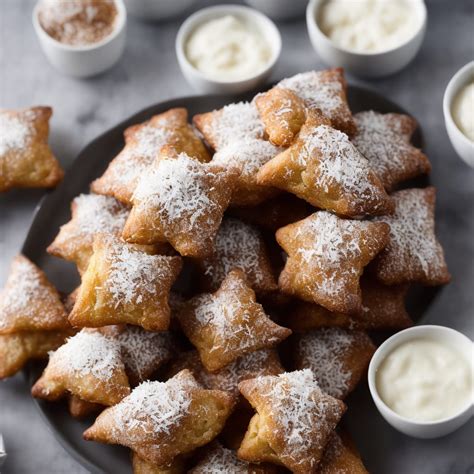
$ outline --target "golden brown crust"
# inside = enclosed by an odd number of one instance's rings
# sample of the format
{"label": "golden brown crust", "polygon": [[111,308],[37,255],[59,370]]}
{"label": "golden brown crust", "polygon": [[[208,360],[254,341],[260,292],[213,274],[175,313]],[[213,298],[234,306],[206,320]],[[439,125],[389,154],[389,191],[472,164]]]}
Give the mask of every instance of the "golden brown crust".
{"label": "golden brown crust", "polygon": [[52,108],[40,106],[17,110],[0,110],[0,134],[2,138],[0,146],[0,193],[15,187],[22,188],[47,188],[56,186],[63,176],[64,172],[48,146],[49,120],[52,114]]}
{"label": "golden brown crust", "polygon": [[334,215],[323,211],[318,211],[307,218],[278,230],[275,238],[289,256],[279,278],[279,286],[283,292],[320,305],[331,311],[337,311],[347,314],[362,313],[362,302],[359,281],[365,267],[388,244],[389,226],[378,222],[341,219]]}
{"label": "golden brown crust", "polygon": [[144,460],[159,465],[166,465],[172,462],[177,456],[188,453],[214,439],[221,430],[233,407],[232,397],[225,392],[203,389],[195,380],[189,371],[184,370],[165,383],[159,382],[144,382],[120,403],[104,411],[84,434],[84,439],[113,444],[120,444],[131,448]]}
{"label": "golden brown crust", "polygon": [[125,147],[112,161],[103,175],[91,184],[91,190],[96,193],[109,195],[127,204],[131,204],[131,199],[140,176],[155,159],[163,146],[168,145],[175,149],[177,153],[183,152],[203,163],[210,160],[209,154],[202,141],[198,138],[193,129],[187,122],[188,115],[185,108],[176,108],[154,116],[150,120],[127,128],[124,133],[125,141]]}
{"label": "golden brown crust", "polygon": [[7,334],[21,331],[48,330],[67,330],[70,326],[67,320],[67,315],[57,290],[48,280],[44,272],[32,262],[22,255],[18,255],[13,259],[9,275],[5,286],[0,293],[0,334]]}
{"label": "golden brown crust", "polygon": [[189,300],[178,313],[178,318],[183,331],[190,341],[198,350],[203,364],[208,371],[216,371],[224,367],[242,356],[259,349],[273,347],[290,335],[291,331],[272,322],[265,313],[261,305],[256,302],[255,292],[248,286],[244,273],[240,270],[234,270],[229,273],[216,293],[212,294],[203,294]]}
{"label": "golden brown crust", "polygon": [[184,154],[177,155],[171,150],[165,148],[152,166],[139,182],[132,199],[133,207],[123,231],[123,237],[130,242],[142,244],[149,244],[168,241],[182,256],[203,257],[212,252],[214,242],[223,214],[229,203],[239,172],[233,168],[227,169],[208,163],[202,164]]}
{"label": "golden brown crust", "polygon": [[328,210],[340,215],[350,217],[359,217],[367,215],[383,215],[393,211],[393,204],[375,173],[371,169],[368,162],[350,142],[346,135],[326,125],[318,125],[311,116],[303,126],[297,138],[292,146],[264,165],[257,174],[257,183],[274,186],[292,193],[316,207]]}
{"label": "golden brown crust", "polygon": [[142,251],[142,247],[126,243],[110,235],[98,234],[94,241],[94,253],[84,274],[75,305],[69,316],[70,324],[80,327],[100,327],[105,325],[125,323],[139,325],[148,330],[157,331],[169,329],[170,311],[168,301],[170,289],[181,269],[182,262],[180,257],[170,257],[158,255],[150,255]]}
{"label": "golden brown crust", "polygon": [[104,405],[94,403],[83,400],[77,396],[71,395],[68,399],[68,409],[71,416],[79,420],[87,418],[98,413],[104,409]]}
{"label": "golden brown crust", "polygon": [[163,466],[159,466],[142,459],[139,455],[132,451],[132,460],[133,474],[184,474],[186,471],[186,462],[182,457],[178,457],[173,460],[169,465]]}

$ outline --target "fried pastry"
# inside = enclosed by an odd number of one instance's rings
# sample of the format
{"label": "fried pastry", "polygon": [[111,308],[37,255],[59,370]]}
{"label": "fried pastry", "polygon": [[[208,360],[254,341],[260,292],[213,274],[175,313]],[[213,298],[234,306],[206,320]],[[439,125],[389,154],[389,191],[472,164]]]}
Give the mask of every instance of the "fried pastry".
{"label": "fried pastry", "polygon": [[203,474],[216,473],[239,474],[276,474],[276,466],[251,464],[239,459],[235,451],[225,448],[219,442],[214,442],[207,447],[203,456],[195,467],[190,470],[188,474]]}
{"label": "fried pastry", "polygon": [[0,293],[0,334],[7,334],[21,331],[50,330],[66,330],[70,328],[65,310],[56,288],[50,283],[42,270],[21,254],[13,259],[9,275],[5,286]]}
{"label": "fried pastry", "polygon": [[251,462],[270,462],[283,465],[296,474],[318,473],[318,465],[323,455],[325,447],[345,409],[344,403],[322,392],[313,374],[309,369],[273,376],[260,377],[240,382],[239,388],[244,397],[250,402],[257,412],[251,420],[246,434],[238,451],[238,457]]}
{"label": "fried pastry", "polygon": [[95,238],[93,246],[94,252],[87,269],[83,276],[76,302],[69,316],[70,324],[79,327],[99,327],[112,324],[128,323],[141,326],[145,329],[157,331],[168,329],[170,320],[170,309],[168,303],[170,288],[180,272],[182,264],[181,258],[147,254],[134,245],[125,243],[113,235],[98,234]]}
{"label": "fried pastry", "polygon": [[71,395],[68,400],[68,410],[72,417],[80,420],[96,414],[103,410],[106,407],[103,405],[86,401],[75,395]]}
{"label": "fried pastry", "polygon": [[53,110],[49,107],[32,107],[26,109],[12,110],[0,109],[0,193],[15,187],[26,188],[47,188],[56,186],[62,178],[64,173],[48,145],[49,121]]}
{"label": "fried pastry", "polygon": [[183,153],[175,156],[166,149],[142,177],[132,197],[133,207],[123,231],[123,237],[130,242],[145,244],[168,241],[181,255],[196,257],[207,256],[212,250],[215,238],[224,212],[228,205],[239,173],[237,169],[226,169],[211,163],[200,163]]}
{"label": "fried pastry", "polygon": [[67,331],[47,331],[36,330],[32,331],[24,331],[7,334],[0,334],[0,380],[14,375],[23,368],[29,360],[47,358],[49,352],[54,350],[63,344],[65,339],[69,336],[73,334],[72,330]]}
{"label": "fried pastry", "polygon": [[368,161],[349,140],[347,135],[326,125],[318,125],[309,117],[292,146],[265,164],[257,174],[257,182],[263,185],[274,186],[292,193],[319,208],[326,209],[343,216],[352,217],[359,217],[367,215],[383,215],[393,211],[393,202],[386,193],[379,179],[370,167]]}
{"label": "fried pastry", "polygon": [[[279,82],[274,89],[290,91],[304,103],[306,116],[323,114],[321,115],[329,120],[332,126],[350,136],[356,132],[356,126],[347,102],[346,93],[346,83],[342,68],[334,68],[321,71],[312,71],[295,75]],[[266,132],[270,135],[274,130],[285,130],[285,140],[289,145],[299,129],[296,125],[301,124],[301,102],[293,100],[289,102],[285,99],[285,93],[277,93],[273,90],[259,98],[257,104],[261,115],[264,120]],[[270,109],[271,113],[267,114]]]}
{"label": "fried pastry", "polygon": [[318,211],[305,219],[277,230],[276,240],[289,256],[279,278],[279,286],[283,292],[320,305],[329,310],[349,314],[359,313],[363,310],[359,280],[366,265],[387,245],[389,237],[389,226],[381,222],[376,222],[342,219],[325,211]]}
{"label": "fried pastry", "polygon": [[106,443],[124,445],[134,450],[142,459],[160,466],[169,464],[178,456],[189,452],[208,443],[218,435],[233,407],[231,396],[221,391],[204,389],[196,381],[189,371],[184,370],[166,382],[144,382],[133,390],[131,394],[118,404],[102,412],[91,427],[84,434],[84,439]]}
{"label": "fried pastry", "polygon": [[362,313],[354,317],[340,312],[332,312],[317,304],[299,301],[293,304],[285,320],[286,324],[294,331],[306,331],[313,329],[336,327],[358,330],[399,330],[407,328],[413,325],[413,321],[408,314],[405,307],[405,299],[408,289],[408,285],[396,285],[388,286],[369,276],[363,276],[360,281],[362,300]]}
{"label": "fried pastry", "polygon": [[417,282],[427,285],[439,285],[448,283],[451,279],[444,257],[444,252],[435,234],[435,225],[434,216],[436,193],[434,186],[423,189],[409,189],[396,192],[392,195],[396,206],[394,215],[376,219],[390,225],[390,236],[389,243],[374,262],[376,275],[383,282],[390,285],[411,282]]}
{"label": "fried pastry", "polygon": [[198,352],[193,350],[182,353],[174,360],[170,367],[168,374],[172,376],[184,369],[188,369],[200,384],[209,389],[220,390],[228,392],[233,395],[234,399],[237,401],[239,394],[238,384],[242,381],[248,379],[266,375],[277,375],[284,372],[276,349],[262,349],[250,353],[239,358],[225,367],[215,372],[210,372],[205,369],[200,359]]}
{"label": "fried pastry", "polygon": [[68,392],[79,397],[83,400],[109,406],[117,403],[130,393],[129,384],[121,357],[120,345],[112,339],[96,331],[82,330],[51,354],[48,364],[42,375],[32,388],[32,396],[52,401],[60,399]]}
{"label": "fried pastry", "polygon": [[253,207],[230,208],[228,212],[231,216],[234,216],[246,222],[257,226],[265,230],[269,230],[274,232],[278,229],[287,225],[305,218],[314,212],[314,208],[305,201],[289,193],[284,193]]}
{"label": "fried pastry", "polygon": [[215,294],[201,294],[188,301],[178,313],[178,319],[185,335],[198,350],[203,364],[208,371],[216,371],[221,369],[238,358],[259,349],[273,347],[290,335],[291,331],[276,324],[268,318],[261,305],[256,302],[255,293],[248,284],[244,273],[240,270],[232,270],[226,277]]}
{"label": "fried pastry", "polygon": [[47,249],[48,253],[75,263],[81,274],[86,270],[92,251],[94,236],[99,233],[109,233],[120,236],[129,213],[129,209],[113,197],[94,194],[81,194],[71,202],[71,220],[61,227],[59,233]]}
{"label": "fried pastry", "polygon": [[318,469],[318,474],[342,474],[346,473],[355,474],[368,474],[359,454],[352,441],[346,433],[338,434],[334,432],[331,436],[326,447],[324,454]]}
{"label": "fried pastry", "polygon": [[407,115],[391,113],[383,114],[372,111],[359,112],[354,117],[357,127],[357,131],[351,141],[368,160],[372,169],[380,179],[386,189],[390,191],[394,189],[396,185],[402,182],[430,172],[432,168],[427,157],[422,151],[411,144],[411,138],[417,127],[416,121],[411,117]]}
{"label": "fried pastry", "polygon": [[231,206],[253,206],[279,194],[281,191],[273,187],[259,184],[256,179],[259,168],[284,150],[275,146],[266,140],[258,139],[244,139],[246,140],[235,141],[218,150],[213,156],[212,163],[227,168],[235,168],[240,171],[240,175],[237,179],[236,185],[233,191],[231,201]]}
{"label": "fried pastry", "polygon": [[133,474],[186,474],[186,463],[184,458],[178,457],[173,460],[170,464],[163,466],[159,466],[142,459],[139,455],[132,451],[132,460]]}
{"label": "fried pastry", "polygon": [[213,149],[217,151],[234,142],[239,142],[247,140],[264,139],[265,135],[264,126],[260,118],[256,107],[253,102],[240,102],[227,105],[221,109],[202,114],[198,114],[193,117],[193,122],[204,137],[206,141]]}
{"label": "fried pastry", "polygon": [[185,108],[175,108],[154,116],[148,121],[127,128],[124,133],[125,141],[125,147],[112,161],[103,175],[91,184],[91,190],[96,193],[109,195],[127,204],[131,204],[131,198],[140,177],[155,160],[163,146],[168,145],[172,146],[178,153],[183,152],[201,162],[209,161],[210,157],[202,141],[198,138],[193,129],[187,122],[188,115]]}
{"label": "fried pastry", "polygon": [[371,358],[375,351],[375,347],[366,332],[335,328],[327,328],[314,330],[296,337],[293,343],[292,355],[294,368],[299,370],[308,368],[312,370],[319,386],[324,392],[336,398],[343,400],[352,392],[365,375]]}
{"label": "fried pastry", "polygon": [[217,234],[214,253],[211,257],[197,261],[197,265],[200,266],[202,286],[205,291],[216,291],[228,273],[234,269],[240,269],[245,273],[248,283],[257,294],[273,291],[278,288],[263,237],[258,229],[235,218],[224,218]]}
{"label": "fried pastry", "polygon": [[[278,146],[286,147],[290,146],[306,120],[306,108],[303,99],[298,96],[291,90],[278,87],[274,87],[267,92],[257,95],[254,100],[263,123],[270,142]],[[330,126],[330,120],[322,120]],[[319,110],[314,113],[319,114]]]}

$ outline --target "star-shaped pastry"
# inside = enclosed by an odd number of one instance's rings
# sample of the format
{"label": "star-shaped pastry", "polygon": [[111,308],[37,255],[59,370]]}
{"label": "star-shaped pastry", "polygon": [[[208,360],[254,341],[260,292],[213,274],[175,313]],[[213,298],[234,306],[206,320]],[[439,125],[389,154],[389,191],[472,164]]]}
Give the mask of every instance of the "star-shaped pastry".
{"label": "star-shaped pastry", "polygon": [[259,184],[257,181],[257,174],[260,168],[283,150],[268,141],[260,139],[243,139],[238,141],[234,141],[218,150],[213,156],[212,163],[227,168],[235,168],[240,171],[240,175],[237,180],[235,188],[232,194],[231,203],[232,206],[253,206],[279,194],[279,190],[273,187]]}
{"label": "star-shaped pastry", "polygon": [[67,315],[57,290],[48,280],[43,271],[21,254],[13,259],[9,275],[5,286],[0,293],[0,334],[7,334],[22,331],[51,330],[66,330],[71,328],[67,320]]}
{"label": "star-shaped pastry", "polygon": [[293,145],[263,166],[257,176],[257,183],[274,186],[290,192],[307,201],[314,206],[329,210],[342,216],[357,217],[368,215],[383,215],[393,211],[393,204],[375,173],[371,169],[367,160],[350,141],[347,135],[327,125],[316,125],[311,116],[301,130]]}
{"label": "star-shaped pastry", "polygon": [[125,147],[112,161],[103,175],[91,184],[92,192],[109,195],[127,204],[131,204],[131,198],[140,177],[155,160],[163,146],[167,145],[171,146],[178,152],[184,152],[196,159],[204,162],[209,161],[210,157],[204,145],[187,122],[188,114],[185,108],[175,108],[154,116],[148,121],[127,128],[124,133],[125,141]]}
{"label": "star-shaped pastry", "polygon": [[170,311],[168,300],[170,289],[182,267],[181,258],[147,254],[138,246],[126,243],[113,235],[97,234],[93,245],[94,251],[86,271],[82,277],[82,282],[73,308],[69,316],[70,324],[79,327],[99,327],[108,325],[125,323],[137,325],[152,331],[160,331],[168,329],[170,320]]}
{"label": "star-shaped pastry", "polygon": [[272,267],[261,232],[256,228],[237,219],[228,217],[223,220],[216,237],[214,252],[211,257],[196,261],[201,270],[201,277],[203,285],[205,291],[216,291],[228,273],[234,269],[240,269],[245,273],[248,283],[256,293],[263,293],[270,292],[278,288]]}
{"label": "star-shaped pastry", "polygon": [[311,370],[306,369],[273,376],[259,377],[241,382],[239,388],[244,397],[248,400],[257,412],[251,420],[246,434],[238,451],[238,457],[251,462],[273,462],[284,466],[297,474],[318,473],[318,464],[323,456],[324,450],[338,422],[345,410],[344,403],[324,393],[320,388]]}
{"label": "star-shaped pastry", "polygon": [[33,331],[22,331],[14,333],[4,334],[0,334],[0,380],[14,375],[23,368],[28,361],[34,359],[42,359],[47,358],[49,352],[54,350],[63,344],[65,339],[69,336],[73,334],[73,330],[53,331],[47,331],[35,330]]}
{"label": "star-shaped pastry", "polygon": [[48,364],[42,375],[32,388],[32,396],[53,401],[60,399],[68,392],[86,401],[106,405],[113,405],[117,403],[130,393],[129,383],[122,360],[120,345],[114,340],[95,331],[82,330],[54,352],[50,356]]}
{"label": "star-shaped pastry", "polygon": [[0,192],[6,191],[14,187],[29,188],[45,188],[54,187],[62,178],[64,173],[48,145],[49,127],[49,121],[53,110],[49,107],[32,107],[26,109],[12,110],[0,109]]}
{"label": "star-shaped pastry", "polygon": [[[281,81],[274,87],[278,89],[289,90],[302,100],[306,109],[306,115],[317,114],[321,113],[331,124],[335,128],[342,131],[351,136],[355,132],[356,128],[347,100],[346,93],[347,86],[342,68],[335,68],[319,71],[312,71],[301,73]],[[280,127],[284,126],[282,122],[287,119],[288,128],[293,130],[293,135],[299,131],[295,119],[301,115],[299,103],[294,100],[290,103],[281,100],[281,104],[274,103],[273,114],[274,118],[280,116]],[[270,94],[258,104],[261,113],[264,108],[265,102],[273,100],[275,96]],[[291,141],[290,135],[287,141]],[[275,107],[280,104],[280,108]]]}
{"label": "star-shaped pastry", "polygon": [[369,474],[364,465],[358,452],[352,440],[346,432],[338,433],[334,432],[331,436],[326,446],[323,457],[318,468],[318,474],[341,474],[345,473],[356,474]]}
{"label": "star-shaped pastry", "polygon": [[366,373],[371,358],[375,351],[375,347],[366,332],[337,328],[327,328],[311,331],[297,337],[293,340],[292,355],[294,368],[299,370],[308,368],[312,370],[321,390],[330,395],[341,400],[346,398],[348,394],[352,392]]}
{"label": "star-shaped pastry", "polygon": [[143,244],[151,244],[157,242],[169,242],[182,256],[203,257],[212,253],[214,243],[224,212],[228,205],[239,173],[237,169],[228,169],[209,163],[200,163],[183,153],[176,156],[166,148],[151,168],[142,177],[132,197],[133,207],[123,231],[123,236],[126,241]]}
{"label": "star-shaped pastry", "polygon": [[238,358],[259,349],[273,347],[290,335],[291,331],[272,322],[265,313],[261,305],[256,302],[254,291],[248,285],[245,275],[241,270],[233,270],[226,277],[216,293],[199,295],[188,301],[178,313],[179,322],[185,334],[191,342],[198,350],[203,364],[208,371],[216,371],[221,369]]}
{"label": "star-shaped pastry", "polygon": [[246,140],[265,139],[265,133],[264,126],[260,118],[256,107],[253,102],[240,102],[227,105],[221,109],[202,114],[198,114],[193,117],[193,122],[198,129],[212,148],[217,151],[234,142],[241,142]]}
{"label": "star-shaped pastry", "polygon": [[62,226],[58,234],[47,249],[48,253],[75,263],[81,274],[86,270],[92,251],[94,236],[98,233],[108,233],[120,236],[130,209],[112,197],[95,194],[81,194],[71,202],[71,220]]}
{"label": "star-shaped pastry", "polygon": [[368,160],[371,167],[380,179],[386,189],[390,191],[402,182],[430,172],[431,166],[427,157],[422,151],[411,144],[411,138],[417,127],[416,121],[411,117],[407,115],[391,113],[383,114],[372,111],[359,112],[354,117],[357,127],[357,132],[352,138],[352,142]]}
{"label": "star-shaped pastry", "polygon": [[434,218],[436,191],[434,187],[429,187],[424,189],[409,189],[396,192],[392,195],[395,203],[395,213],[391,216],[376,219],[388,224],[390,228],[390,239],[388,245],[380,254],[375,263],[375,271],[378,278],[383,282],[390,285],[411,282],[417,282],[427,285],[439,285],[448,283],[451,279],[444,257],[444,252],[435,234],[435,222]]}
{"label": "star-shaped pastry", "polygon": [[279,229],[276,234],[276,239],[288,255],[285,266],[279,278],[279,286],[283,292],[294,295],[304,300],[317,303],[331,311],[337,311],[347,314],[360,313],[362,309],[361,291],[359,281],[365,267],[388,244],[389,234],[389,226],[381,222],[376,222],[342,219],[325,211],[319,211],[303,220]]}
{"label": "star-shaped pastry", "polygon": [[183,370],[174,377],[165,382],[144,382],[132,391],[132,393],[118,404],[102,412],[91,427],[83,433],[85,439],[111,444],[119,444],[129,447],[144,460],[160,466],[169,464],[178,456],[189,452],[208,443],[218,435],[233,407],[232,397],[223,391],[203,389],[196,381],[189,371]]}
{"label": "star-shaped pastry", "polygon": [[317,304],[300,301],[293,303],[285,320],[288,327],[295,331],[307,331],[313,329],[336,327],[358,330],[400,330],[412,326],[413,322],[405,308],[405,301],[408,285],[384,285],[375,278],[363,275],[360,281],[362,300],[362,313],[354,316],[338,312],[332,312]]}

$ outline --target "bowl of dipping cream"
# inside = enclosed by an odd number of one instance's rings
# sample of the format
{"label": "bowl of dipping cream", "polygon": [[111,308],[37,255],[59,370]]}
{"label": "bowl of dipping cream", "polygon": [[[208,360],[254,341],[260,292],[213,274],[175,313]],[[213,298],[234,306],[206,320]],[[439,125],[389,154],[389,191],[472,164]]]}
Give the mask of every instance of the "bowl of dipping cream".
{"label": "bowl of dipping cream", "polygon": [[451,142],[457,153],[469,166],[474,167],[474,61],[471,61],[458,71],[449,82],[444,95],[443,102],[443,110],[446,128]]}
{"label": "bowl of dipping cream", "polygon": [[404,68],[417,54],[425,36],[427,17],[427,9],[423,0],[359,0],[355,2],[351,0],[310,0],[306,12],[307,28],[312,45],[320,57],[331,66],[343,67],[353,75],[372,78],[390,75]]}
{"label": "bowl of dipping cream", "polygon": [[176,52],[181,71],[191,86],[202,93],[239,93],[255,88],[269,76],[281,53],[281,36],[275,24],[266,16],[254,9],[238,5],[218,5],[200,10],[189,17],[179,29],[176,40]]}
{"label": "bowl of dipping cream", "polygon": [[451,433],[469,420],[473,413],[473,370],[474,347],[471,340],[460,332],[443,326],[425,325],[410,328],[397,333],[385,341],[375,353],[369,366],[368,380],[370,392],[377,408],[386,421],[400,432],[418,438],[435,438]]}

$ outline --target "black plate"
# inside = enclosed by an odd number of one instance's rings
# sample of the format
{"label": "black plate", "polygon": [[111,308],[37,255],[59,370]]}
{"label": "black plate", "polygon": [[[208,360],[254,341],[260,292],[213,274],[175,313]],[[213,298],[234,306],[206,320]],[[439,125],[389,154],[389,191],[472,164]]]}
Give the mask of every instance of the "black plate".
{"label": "black plate", "polygon": [[[72,199],[82,192],[88,192],[89,183],[102,174],[110,161],[124,147],[123,132],[130,125],[144,121],[154,115],[175,107],[185,107],[189,110],[190,116],[211,110],[239,100],[249,100],[253,95],[248,94],[243,96],[214,95],[183,98],[163,102],[152,106],[134,115],[94,140],[79,155],[69,170],[60,186],[42,200],[37,210],[22,250],[25,255],[44,269],[53,283],[65,294],[71,291],[78,285],[78,277],[73,265],[60,259],[49,256],[46,252],[46,248],[56,235],[60,226],[70,219],[69,205]],[[65,405],[40,401],[36,401],[40,413],[63,447],[80,463],[92,473],[130,474],[131,470],[128,451],[122,448],[102,445],[82,440],[82,432],[91,424],[92,420],[81,422],[74,420],[69,416]],[[380,419],[372,403],[366,387],[360,387],[350,398],[349,405],[357,404],[357,410],[349,410],[346,417],[352,433],[357,440],[370,440],[369,444],[362,442],[362,456],[371,472],[383,472],[383,440],[396,444],[396,434]],[[408,113],[389,100],[369,90],[351,86],[348,95],[351,108],[353,112],[371,109],[385,113],[391,112]],[[416,319],[426,310],[435,294],[432,290],[424,290],[412,296],[409,308]],[[25,374],[32,385],[42,370],[42,364],[31,364]],[[422,143],[421,131],[414,136],[414,144],[421,147]]]}

